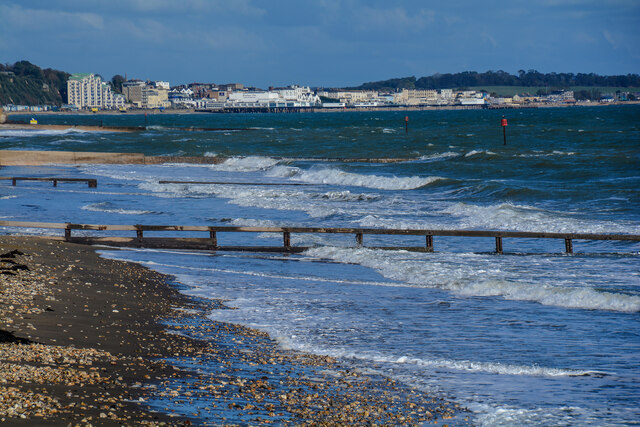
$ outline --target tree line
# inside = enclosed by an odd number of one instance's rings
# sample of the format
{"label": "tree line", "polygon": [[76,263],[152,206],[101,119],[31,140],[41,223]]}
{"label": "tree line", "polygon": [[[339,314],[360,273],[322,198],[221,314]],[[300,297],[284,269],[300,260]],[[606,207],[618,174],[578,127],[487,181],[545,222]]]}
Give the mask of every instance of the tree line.
{"label": "tree line", "polygon": [[49,68],[43,69],[27,61],[19,61],[13,64],[0,64],[0,105],[10,104],[23,105],[39,105],[48,104],[59,105],[66,101],[67,97],[67,81],[70,75],[69,73]]}
{"label": "tree line", "polygon": [[470,87],[493,86],[522,86],[529,87],[544,86],[556,88],[568,88],[572,86],[584,86],[591,87],[606,86],[623,88],[628,87],[640,87],[640,75],[636,74],[605,76],[592,73],[542,73],[535,70],[519,70],[516,76],[501,70],[482,72],[468,71],[457,73],[435,74],[431,76],[417,78],[413,76],[365,83],[359,86],[346,88],[352,90],[386,90],[409,89],[454,89]]}
{"label": "tree line", "polygon": [[[19,105],[61,105],[67,102],[67,82],[71,74],[66,72],[50,68],[43,69],[38,66],[24,60],[11,64],[0,64],[0,105],[14,104]],[[125,79],[120,75],[116,75],[109,81],[103,80],[110,84],[116,93],[122,93],[122,84]]]}

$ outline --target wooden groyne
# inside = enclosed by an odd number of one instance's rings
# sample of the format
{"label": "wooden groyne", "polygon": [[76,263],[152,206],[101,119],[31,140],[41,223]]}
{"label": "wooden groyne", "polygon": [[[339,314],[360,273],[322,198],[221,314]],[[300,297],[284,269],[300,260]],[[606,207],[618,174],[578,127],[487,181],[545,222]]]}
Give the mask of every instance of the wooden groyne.
{"label": "wooden groyne", "polygon": [[15,122],[10,121],[0,125],[0,130],[32,130],[36,131],[40,130],[60,130],[58,131],[75,130],[89,132],[137,132],[145,130],[145,127],[137,126],[114,126],[92,125],[80,125],[58,124],[34,124]]}
{"label": "wooden groyne", "polygon": [[57,187],[58,182],[86,182],[89,188],[97,188],[97,179],[70,178],[50,177],[0,177],[0,180],[12,180],[12,186],[16,186],[18,181],[51,181],[54,187]]}
{"label": "wooden groyne", "polygon": [[160,184],[176,184],[199,185],[230,185],[263,186],[310,186],[315,184],[301,183],[283,183],[243,182],[214,181],[180,181],[166,180],[162,180],[157,182]]}
{"label": "wooden groyne", "polygon": [[[564,239],[566,254],[573,254],[573,240],[595,240],[640,242],[640,235],[620,234],[560,233],[477,230],[437,230],[403,229],[341,228],[307,227],[254,227],[208,226],[158,225],[111,225],[4,221],[0,221],[0,227],[35,228],[64,230],[64,237],[58,237],[69,242],[88,244],[99,244],[116,246],[173,249],[190,249],[205,250],[300,253],[310,248],[291,245],[291,234],[354,234],[356,247],[364,247],[364,235],[375,235],[420,236],[426,240],[424,246],[401,247],[396,246],[368,247],[374,249],[403,250],[425,252],[434,252],[434,237],[447,236],[454,237],[495,238],[495,253],[503,254],[503,238],[542,239]],[[219,241],[219,233],[277,233],[282,235],[282,246],[251,246],[221,245]],[[115,232],[129,231],[137,233],[135,237],[89,237],[72,235],[72,230],[89,230],[101,232],[117,231]],[[203,238],[153,237],[144,236],[144,232],[203,232],[209,235]]]}
{"label": "wooden groyne", "polygon": [[9,150],[0,150],[0,166],[35,166],[51,164],[144,164],[184,163],[205,164],[216,164],[224,162],[227,158],[213,157],[192,157],[170,156],[147,156],[142,153],[93,152],[53,151]]}
{"label": "wooden groyne", "polygon": [[[0,166],[32,166],[52,164],[156,164],[175,163],[202,164],[222,164],[230,157],[217,156],[148,156],[142,153],[94,152],[52,151],[18,150],[0,150]],[[300,158],[270,157],[276,160],[287,161],[310,161],[356,163],[390,163],[414,161],[419,159],[403,158]]]}

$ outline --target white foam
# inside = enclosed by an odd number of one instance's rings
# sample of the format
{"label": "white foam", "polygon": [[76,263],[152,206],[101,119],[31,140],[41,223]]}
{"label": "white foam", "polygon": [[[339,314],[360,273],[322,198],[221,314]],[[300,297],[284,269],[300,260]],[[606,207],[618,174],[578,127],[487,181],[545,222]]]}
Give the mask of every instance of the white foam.
{"label": "white foam", "polygon": [[297,168],[283,168],[271,171],[271,176],[289,176],[291,180],[317,184],[324,184],[362,187],[386,190],[408,190],[420,188],[442,179],[445,179],[437,176],[421,177],[416,176],[408,177],[366,175],[347,172],[333,168],[304,170]]}
{"label": "white foam", "polygon": [[71,133],[86,133],[85,131],[77,129],[71,129],[58,130],[48,129],[50,130],[38,129],[26,129],[22,130],[18,129],[12,129],[0,130],[0,137],[23,137],[46,136],[50,136],[63,135]]}
{"label": "white foam", "polygon": [[7,196],[0,196],[0,200],[4,200],[17,198],[17,196],[15,195],[9,195]]}
{"label": "white foam", "polygon": [[449,152],[430,154],[432,155],[425,155],[420,157],[419,160],[428,161],[438,161],[460,156],[460,154],[455,152],[449,151]]}
{"label": "white foam", "polygon": [[486,150],[473,150],[465,154],[465,157],[470,157],[481,154],[492,155],[497,155],[495,154],[497,153]]}
{"label": "white foam", "polygon": [[482,206],[480,205],[458,202],[449,205],[436,212],[457,219],[456,228],[514,230],[536,232],[545,232],[598,233],[617,233],[640,234],[640,224],[628,221],[611,221],[582,218],[568,213],[549,210],[527,205],[521,205],[510,203],[505,203]]}
{"label": "white foam", "polygon": [[221,171],[229,171],[233,172],[236,171],[241,172],[258,171],[270,169],[277,164],[279,160],[267,157],[255,156],[250,156],[248,157],[233,157],[226,160],[222,163],[217,165],[210,165],[209,167],[214,170]]}
{"label": "white foam", "polygon": [[594,376],[612,375],[609,373],[593,370],[584,370],[568,369],[544,367],[536,365],[517,365],[492,362],[485,362],[466,360],[429,359],[401,356],[387,356],[374,353],[333,350],[320,351],[320,353],[336,357],[347,358],[385,363],[419,366],[429,368],[454,370],[459,371],[485,373],[503,375],[528,376],[557,377],[566,377],[596,375]]}
{"label": "white foam", "polygon": [[578,154],[575,152],[566,152],[555,150],[551,152],[543,152],[537,151],[533,153],[530,153],[520,154],[516,156],[525,158],[532,157],[544,157],[561,156],[565,156],[563,155],[570,156]]}
{"label": "white foam", "polygon": [[551,306],[559,306],[568,308],[636,312],[640,311],[640,296],[596,290],[590,287],[562,286],[544,282],[542,278],[534,278],[530,281],[519,281],[515,278],[503,278],[508,275],[500,269],[499,265],[491,264],[485,255],[469,254],[430,254],[426,256],[381,250],[328,247],[310,248],[305,254],[310,256],[328,259],[343,263],[359,264],[374,269],[388,279],[403,283],[407,286],[444,289],[462,296],[496,296],[508,300],[529,301]]}
{"label": "white foam", "polygon": [[101,202],[82,206],[81,209],[89,211],[111,213],[127,215],[139,215],[152,214],[155,212],[144,210],[135,210],[118,208],[114,208],[112,203],[108,202]]}

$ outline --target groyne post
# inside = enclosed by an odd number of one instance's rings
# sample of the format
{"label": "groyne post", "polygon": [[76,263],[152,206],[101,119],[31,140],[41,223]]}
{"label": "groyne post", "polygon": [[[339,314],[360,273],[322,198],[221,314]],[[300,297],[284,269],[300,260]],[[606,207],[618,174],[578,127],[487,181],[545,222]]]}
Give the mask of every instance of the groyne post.
{"label": "groyne post", "polygon": [[356,233],[356,241],[357,247],[362,247],[363,245],[363,233]]}
{"label": "groyne post", "polygon": [[503,250],[502,237],[495,237],[496,249],[496,253],[499,254],[503,254]]}
{"label": "groyne post", "polygon": [[289,251],[291,248],[290,236],[290,232],[286,231],[284,231],[283,234],[283,245],[286,251]]}
{"label": "groyne post", "polygon": [[211,244],[214,250],[215,249],[218,247],[217,239],[217,235],[215,230],[211,230],[209,231],[210,235]]}
{"label": "groyne post", "polygon": [[426,235],[426,251],[429,252],[434,252],[433,239],[433,235]]}
{"label": "groyne post", "polygon": [[572,239],[568,238],[565,238],[565,250],[567,254],[573,254],[573,250]]}

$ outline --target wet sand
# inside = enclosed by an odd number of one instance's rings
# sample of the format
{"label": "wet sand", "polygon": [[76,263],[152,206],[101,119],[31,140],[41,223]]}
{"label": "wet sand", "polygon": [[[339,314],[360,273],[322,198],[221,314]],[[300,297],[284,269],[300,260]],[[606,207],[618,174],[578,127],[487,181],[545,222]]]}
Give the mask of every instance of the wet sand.
{"label": "wet sand", "polygon": [[329,357],[313,356],[282,350],[264,333],[240,326],[210,321],[205,317],[212,310],[229,309],[223,301],[195,299],[179,293],[180,284],[167,277],[135,264],[100,258],[92,247],[33,237],[0,236],[0,421],[16,425],[65,425],[78,423],[99,425],[164,424],[321,424],[390,424],[416,425],[424,422],[444,424],[453,417],[459,422],[464,422],[465,412],[452,403],[428,396],[375,373],[365,373]]}

